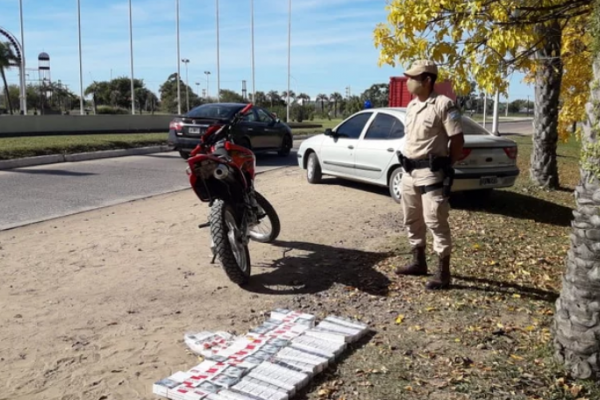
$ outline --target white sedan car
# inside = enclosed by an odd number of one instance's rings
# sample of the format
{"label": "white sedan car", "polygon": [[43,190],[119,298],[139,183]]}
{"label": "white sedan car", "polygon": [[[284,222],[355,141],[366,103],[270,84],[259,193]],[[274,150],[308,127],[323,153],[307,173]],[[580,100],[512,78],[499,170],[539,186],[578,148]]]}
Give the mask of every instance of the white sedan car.
{"label": "white sedan car", "polygon": [[[406,108],[378,108],[364,110],[354,114],[332,129],[327,129],[325,133],[310,138],[302,142],[298,151],[298,162],[300,167],[307,170],[307,178],[310,183],[319,183],[323,175],[333,176],[388,187],[392,198],[399,203],[401,196],[400,184],[403,171],[399,163],[396,152],[403,149],[405,132],[405,123]],[[474,191],[479,194],[488,193],[493,189],[513,186],[520,171],[516,163],[518,148],[514,141],[494,135],[466,116],[462,116],[463,129],[465,137],[465,144],[462,157],[455,165],[455,177],[452,192]]]}

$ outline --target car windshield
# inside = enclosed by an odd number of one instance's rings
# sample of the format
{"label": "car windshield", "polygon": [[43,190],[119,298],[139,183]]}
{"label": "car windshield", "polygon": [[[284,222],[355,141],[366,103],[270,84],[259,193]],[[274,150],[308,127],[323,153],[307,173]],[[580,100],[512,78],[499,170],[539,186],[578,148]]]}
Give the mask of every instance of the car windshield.
{"label": "car windshield", "polygon": [[463,116],[462,120],[463,132],[464,135],[491,135],[489,134],[491,133],[486,130],[479,124],[470,118]]}
{"label": "car windshield", "polygon": [[223,119],[227,119],[233,116],[233,114],[241,108],[240,106],[236,105],[212,104],[206,104],[197,107],[191,110],[185,115],[186,117],[197,118]]}

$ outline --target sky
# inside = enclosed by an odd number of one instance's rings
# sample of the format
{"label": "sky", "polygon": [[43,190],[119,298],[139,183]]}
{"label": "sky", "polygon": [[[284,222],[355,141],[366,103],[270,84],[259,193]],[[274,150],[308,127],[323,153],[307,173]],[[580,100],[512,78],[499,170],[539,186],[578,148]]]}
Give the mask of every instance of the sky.
{"label": "sky", "polygon": [[[338,92],[345,96],[347,86],[353,94],[359,94],[375,83],[388,83],[391,76],[402,76],[403,67],[378,66],[378,50],[372,42],[375,25],[386,20],[385,0],[292,0],[291,47],[291,89],[296,93],[308,93],[313,99],[317,94]],[[43,51],[50,55],[51,79],[65,84],[79,95],[79,70],[77,16],[77,2],[73,0],[23,0],[25,48],[27,67],[37,69],[37,55]],[[94,81],[108,80],[120,76],[130,76],[128,0],[81,0],[83,79],[84,88]],[[176,0],[133,0],[133,29],[134,77],[143,80],[148,88],[158,94],[158,87],[177,69],[176,32]],[[288,0],[254,0],[255,73],[256,91],[287,90],[288,24]],[[211,96],[216,95],[217,79],[216,0],[180,0],[180,57],[189,59],[189,84],[198,94],[208,85],[204,71],[210,71],[208,89]],[[250,0],[219,0],[220,87],[241,93],[243,79],[249,94],[252,90],[251,53],[251,23]],[[19,0],[0,0],[0,25],[20,40]],[[515,73],[510,80],[509,100],[526,99],[529,94],[533,100],[533,88],[522,82],[523,76]],[[18,71],[14,69],[7,74],[10,83],[18,84]],[[30,82],[38,79],[38,71],[28,71]],[[181,64],[182,79],[186,79],[185,65]]]}

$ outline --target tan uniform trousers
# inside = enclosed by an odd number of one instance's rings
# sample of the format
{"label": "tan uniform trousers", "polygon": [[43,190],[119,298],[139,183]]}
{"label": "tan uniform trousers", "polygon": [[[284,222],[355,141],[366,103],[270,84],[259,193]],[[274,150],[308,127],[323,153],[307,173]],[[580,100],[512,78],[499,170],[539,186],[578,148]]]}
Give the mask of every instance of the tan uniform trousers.
{"label": "tan uniform trousers", "polygon": [[412,174],[404,173],[402,177],[402,192],[401,203],[403,211],[403,221],[408,233],[409,242],[412,248],[417,247],[424,247],[426,244],[426,226],[433,235],[433,250],[441,257],[450,256],[452,244],[451,239],[451,233],[448,221],[449,213],[449,202],[443,195],[443,189],[435,190],[422,195],[419,189],[415,184],[416,181],[414,176],[417,171],[413,171]]}

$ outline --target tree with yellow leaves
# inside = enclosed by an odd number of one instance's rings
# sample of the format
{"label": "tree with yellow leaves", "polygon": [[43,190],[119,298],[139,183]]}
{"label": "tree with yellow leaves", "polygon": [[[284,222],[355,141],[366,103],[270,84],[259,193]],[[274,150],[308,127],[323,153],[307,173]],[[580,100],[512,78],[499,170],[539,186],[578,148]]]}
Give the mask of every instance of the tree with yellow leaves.
{"label": "tree with yellow leaves", "polygon": [[[556,152],[559,130],[559,110],[561,89],[563,94],[562,101],[564,105],[560,119],[563,130],[582,117],[582,105],[588,97],[580,90],[585,81],[578,83],[576,73],[583,79],[590,74],[589,51],[576,51],[586,44],[585,34],[580,33],[591,14],[593,0],[389,0],[387,24],[379,24],[374,31],[375,44],[380,50],[380,64],[407,65],[417,58],[430,58],[441,66],[442,78],[450,78],[458,95],[468,92],[472,80],[489,95],[498,90],[506,95],[507,87],[506,77],[514,71],[528,72],[535,81],[534,145],[530,171],[532,180],[541,186],[552,189],[559,187]],[[567,58],[560,57],[566,49]],[[563,70],[566,78],[563,82]]]}

